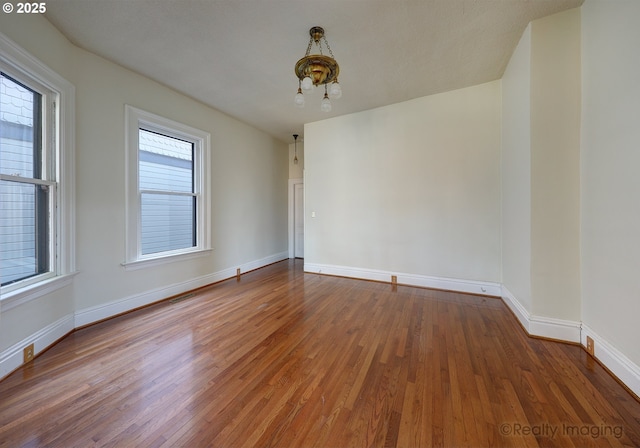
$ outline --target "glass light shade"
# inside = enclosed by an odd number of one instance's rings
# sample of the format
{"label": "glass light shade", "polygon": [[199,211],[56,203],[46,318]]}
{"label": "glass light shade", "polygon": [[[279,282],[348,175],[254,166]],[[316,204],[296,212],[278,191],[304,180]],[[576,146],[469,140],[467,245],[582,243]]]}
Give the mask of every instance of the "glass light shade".
{"label": "glass light shade", "polygon": [[311,78],[312,77],[307,76],[302,80],[301,85],[302,89],[307,90],[307,91],[311,90],[313,86],[313,82]]}
{"label": "glass light shade", "polygon": [[332,110],[332,106],[330,100],[325,92],[325,95],[321,102],[321,111],[325,112],[329,112]]}
{"label": "glass light shade", "polygon": [[329,92],[329,96],[332,98],[337,99],[341,97],[342,96],[342,92],[340,84],[336,81],[335,81],[330,85]]}
{"label": "glass light shade", "polygon": [[304,96],[300,90],[300,88],[294,98],[294,102],[297,107],[304,107],[305,103],[305,99]]}

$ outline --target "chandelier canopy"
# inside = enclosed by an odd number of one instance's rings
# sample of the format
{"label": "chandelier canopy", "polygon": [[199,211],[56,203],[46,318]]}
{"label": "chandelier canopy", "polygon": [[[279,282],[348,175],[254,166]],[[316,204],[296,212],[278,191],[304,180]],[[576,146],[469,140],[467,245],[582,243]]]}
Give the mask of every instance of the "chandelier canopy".
{"label": "chandelier canopy", "polygon": [[[299,87],[294,99],[296,106],[300,107],[304,107],[305,101],[303,91],[310,92],[315,86],[324,85],[325,92],[321,104],[321,110],[325,112],[330,112],[332,107],[330,98],[337,99],[342,96],[342,91],[338,81],[339,69],[339,65],[335,59],[324,33],[324,29],[319,26],[314,26],[309,30],[310,38],[305,55],[297,62],[294,69],[295,73],[299,80]],[[319,54],[310,54],[314,43]],[[326,49],[330,55],[324,54],[322,47],[323,42]]]}

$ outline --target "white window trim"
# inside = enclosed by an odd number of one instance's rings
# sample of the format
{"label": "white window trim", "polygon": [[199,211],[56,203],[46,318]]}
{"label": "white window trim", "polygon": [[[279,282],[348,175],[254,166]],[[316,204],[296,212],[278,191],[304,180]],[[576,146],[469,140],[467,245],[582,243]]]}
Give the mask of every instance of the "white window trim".
{"label": "white window trim", "polygon": [[54,200],[57,205],[53,226],[56,230],[54,251],[55,255],[52,266],[53,274],[49,273],[9,285],[0,289],[0,300],[3,310],[22,304],[70,284],[72,277],[76,274],[75,251],[75,87],[65,79],[30,54],[6,36],[0,32],[0,61],[3,71],[19,79],[28,79],[41,85],[55,94],[56,109],[54,118],[57,123],[57,132],[55,136],[54,151],[57,159],[55,176],[58,186]]}
{"label": "white window trim", "polygon": [[[210,134],[200,130],[125,104],[126,200],[125,262],[121,263],[127,271],[204,256],[211,251],[210,240],[210,164]],[[138,184],[138,138],[141,126],[145,129],[180,137],[196,143],[195,155],[194,188],[198,195],[197,216],[197,246],[186,249],[147,255],[141,255],[141,236],[140,195]]]}

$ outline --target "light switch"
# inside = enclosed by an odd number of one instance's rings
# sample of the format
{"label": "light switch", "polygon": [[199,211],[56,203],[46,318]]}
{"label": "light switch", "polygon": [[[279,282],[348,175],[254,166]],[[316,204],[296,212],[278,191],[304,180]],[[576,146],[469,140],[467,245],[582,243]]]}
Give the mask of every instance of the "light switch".
{"label": "light switch", "polygon": [[314,218],[316,217],[316,212],[314,211],[311,212],[311,217]]}

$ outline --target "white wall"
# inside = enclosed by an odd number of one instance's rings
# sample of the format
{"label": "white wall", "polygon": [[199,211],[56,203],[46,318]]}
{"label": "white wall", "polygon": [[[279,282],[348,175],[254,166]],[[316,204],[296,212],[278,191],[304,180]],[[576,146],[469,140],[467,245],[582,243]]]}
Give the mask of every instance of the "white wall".
{"label": "white wall", "polygon": [[[7,350],[26,341],[45,328],[71,316],[69,323],[80,325],[229,276],[234,276],[238,266],[245,270],[287,257],[287,209],[288,149],[287,144],[183,95],[72,45],[41,16],[0,15],[1,31],[76,86],[76,238],[78,274],[70,287],[39,298],[25,305],[1,311],[0,358],[8,356]],[[211,133],[212,213],[212,253],[204,257],[142,269],[126,271],[121,265],[125,257],[125,190],[124,117],[125,103]]]}
{"label": "white wall", "polygon": [[609,351],[622,353],[636,365],[636,393],[640,394],[640,331],[638,320],[640,313],[640,174],[640,60],[638,46],[640,39],[640,2],[633,0],[620,0],[609,2],[587,0],[582,8],[582,151],[581,156],[582,198],[582,318],[586,328],[596,339],[596,355],[601,345],[598,340],[610,344]]}
{"label": "white wall", "polygon": [[297,150],[298,163],[296,165],[293,161],[295,156],[295,151],[294,144],[289,144],[289,155],[288,159],[289,167],[289,179],[302,179],[304,172],[304,164],[305,160],[304,155],[304,143],[301,141],[302,137],[298,137]]}
{"label": "white wall", "polygon": [[502,282],[509,292],[515,297],[529,314],[532,309],[531,286],[531,26],[529,25],[523,34],[512,56],[502,79],[502,149],[501,153],[502,199]]}
{"label": "white wall", "polygon": [[[238,121],[87,52],[78,49],[80,63],[76,73],[76,88],[78,115],[77,155],[78,265],[82,272],[75,280],[76,309],[80,310],[147,291],[152,284],[154,288],[182,282],[286,251],[286,230],[287,146]],[[125,196],[124,119],[124,104],[128,104],[211,133],[211,179],[213,196],[212,217],[212,244],[214,251],[210,257],[175,263],[151,269],[125,271],[120,265],[124,260],[125,229],[123,200]],[[91,295],[82,292],[93,289]]]}
{"label": "white wall", "polygon": [[478,281],[500,282],[500,82],[489,83],[305,125],[305,267],[314,271],[332,269],[337,267],[363,269],[371,272],[394,273]]}
{"label": "white wall", "polygon": [[580,318],[580,214],[580,57],[580,9],[576,8],[531,22],[531,57],[531,252],[532,311],[534,315],[579,322]]}
{"label": "white wall", "polygon": [[545,337],[580,342],[580,217],[579,213],[580,195],[580,9],[574,9],[533,21],[527,28],[511,58],[503,78],[502,115],[502,251],[503,295],[529,333]]}

